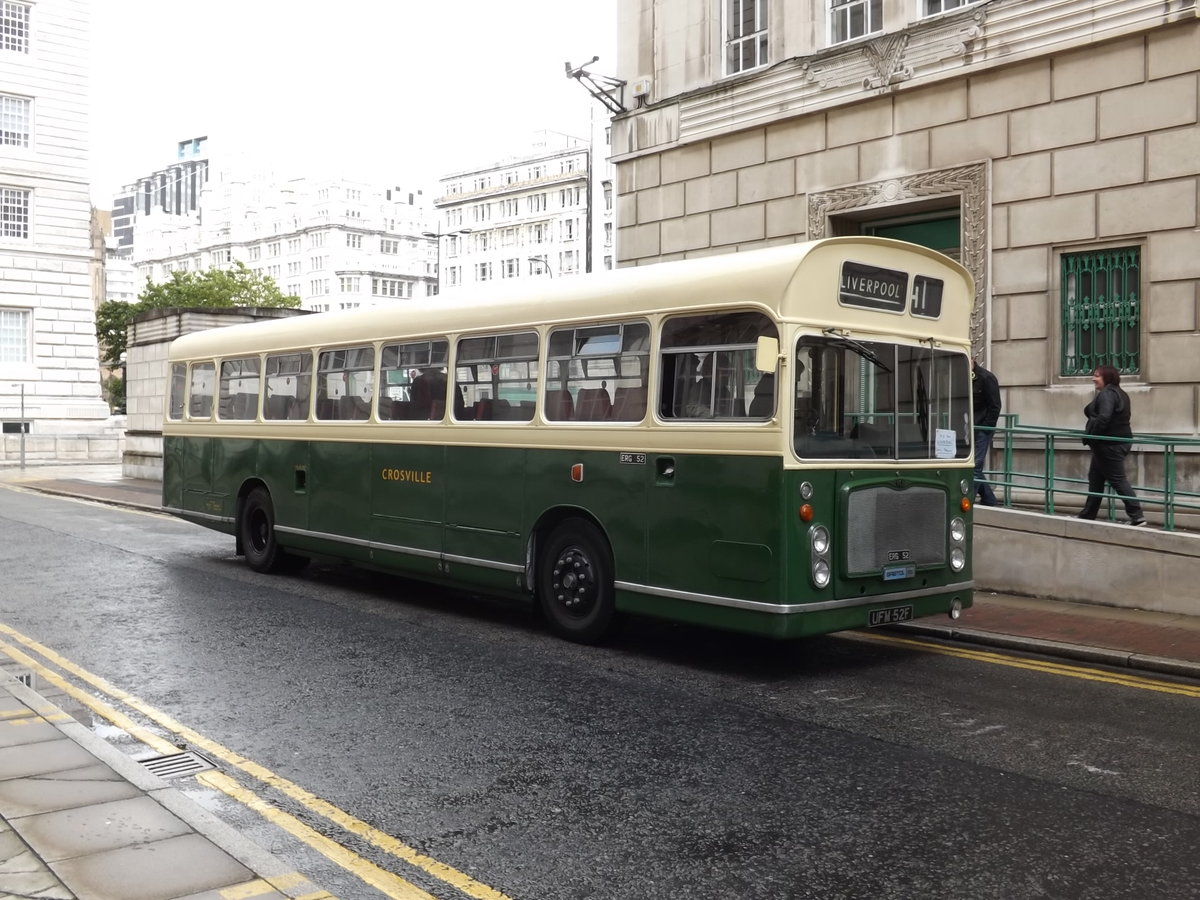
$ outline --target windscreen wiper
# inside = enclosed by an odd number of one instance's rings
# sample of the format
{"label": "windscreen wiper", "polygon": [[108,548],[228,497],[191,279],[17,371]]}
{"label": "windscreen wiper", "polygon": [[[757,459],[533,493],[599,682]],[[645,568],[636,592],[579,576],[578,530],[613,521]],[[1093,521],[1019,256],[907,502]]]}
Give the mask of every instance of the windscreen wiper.
{"label": "windscreen wiper", "polygon": [[824,329],[823,333],[831,338],[831,343],[836,346],[851,350],[887,373],[891,373],[892,369],[879,358],[876,353],[861,343],[844,335],[838,333],[834,328]]}

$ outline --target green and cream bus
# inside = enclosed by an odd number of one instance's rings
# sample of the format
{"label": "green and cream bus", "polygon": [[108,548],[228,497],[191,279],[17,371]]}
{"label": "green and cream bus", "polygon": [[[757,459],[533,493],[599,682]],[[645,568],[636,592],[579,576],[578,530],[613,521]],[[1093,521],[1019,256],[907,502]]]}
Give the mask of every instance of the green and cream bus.
{"label": "green and cream bus", "polygon": [[607,272],[359,310],[308,315],[187,334],[171,344],[164,435],[163,508],[181,518],[231,534],[252,568],[264,572],[292,569],[310,559],[353,563],[439,584],[534,599],[554,632],[582,643],[600,640],[621,611],[783,638],[898,622],[938,613],[954,616],[971,604],[972,423],[968,325],[974,289],[967,271],[941,254],[895,240],[839,238]]}

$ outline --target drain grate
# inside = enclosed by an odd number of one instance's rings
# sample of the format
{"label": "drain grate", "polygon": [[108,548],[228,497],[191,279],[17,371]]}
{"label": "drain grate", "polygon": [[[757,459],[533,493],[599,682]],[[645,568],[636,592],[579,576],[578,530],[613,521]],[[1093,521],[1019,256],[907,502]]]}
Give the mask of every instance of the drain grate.
{"label": "drain grate", "polygon": [[199,754],[192,751],[185,751],[179,753],[165,755],[137,761],[142,765],[158,776],[168,779],[181,777],[216,768],[215,764]]}

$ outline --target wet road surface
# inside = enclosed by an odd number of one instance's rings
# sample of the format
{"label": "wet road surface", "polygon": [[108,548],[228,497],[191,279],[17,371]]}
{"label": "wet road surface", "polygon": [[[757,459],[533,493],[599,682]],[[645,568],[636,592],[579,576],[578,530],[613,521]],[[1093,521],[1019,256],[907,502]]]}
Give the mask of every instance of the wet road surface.
{"label": "wet road surface", "polygon": [[[314,567],[297,577],[258,576],[233,556],[233,539],[164,517],[0,489],[0,622],[413,850],[511,898],[1192,897],[1200,886],[1200,757],[1200,698],[1131,684],[945,656],[899,642],[842,635],[783,645],[643,620],[630,622],[606,648],[579,647],[553,639],[525,607],[340,568]],[[231,770],[247,787],[373,863],[444,899],[471,895],[371,838],[331,823],[287,793]],[[180,785],[343,899],[383,895],[222,795]]]}

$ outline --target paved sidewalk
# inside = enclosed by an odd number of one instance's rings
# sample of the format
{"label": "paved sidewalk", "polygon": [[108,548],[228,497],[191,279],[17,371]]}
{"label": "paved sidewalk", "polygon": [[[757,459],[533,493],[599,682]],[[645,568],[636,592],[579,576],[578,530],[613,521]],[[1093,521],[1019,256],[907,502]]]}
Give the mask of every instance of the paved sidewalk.
{"label": "paved sidewalk", "polygon": [[218,900],[222,898],[305,898],[315,900],[331,897],[206,810],[7,673],[0,673],[0,897],[35,897],[47,900]]}

